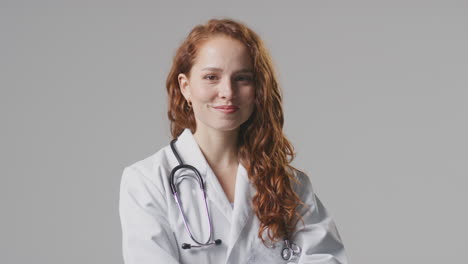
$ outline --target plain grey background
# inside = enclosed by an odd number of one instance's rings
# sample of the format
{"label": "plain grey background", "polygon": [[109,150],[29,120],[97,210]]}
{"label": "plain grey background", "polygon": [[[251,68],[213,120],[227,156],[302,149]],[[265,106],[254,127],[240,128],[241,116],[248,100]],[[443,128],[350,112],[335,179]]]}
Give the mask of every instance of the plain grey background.
{"label": "plain grey background", "polygon": [[165,81],[175,50],[192,27],[213,18],[229,17],[244,22],[263,38],[273,57],[284,96],[285,132],[296,148],[297,156],[293,164],[309,173],[316,192],[334,217],[345,245],[350,263],[388,264],[403,263],[466,263],[468,213],[466,209],[468,174],[468,105],[468,1],[233,1],[222,3],[215,1],[174,2],[140,1],[2,1],[0,7],[0,96],[2,181],[0,185],[0,263],[122,263],[118,194],[123,167],[150,155],[169,143]]}

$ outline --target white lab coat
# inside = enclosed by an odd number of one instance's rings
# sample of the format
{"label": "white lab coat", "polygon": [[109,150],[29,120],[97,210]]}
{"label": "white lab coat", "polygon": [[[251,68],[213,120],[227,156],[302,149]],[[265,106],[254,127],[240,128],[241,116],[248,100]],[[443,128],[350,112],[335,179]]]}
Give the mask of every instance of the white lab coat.
{"label": "white lab coat", "polygon": [[[180,263],[229,264],[260,263],[289,263],[281,258],[281,251],[284,241],[277,242],[274,248],[268,248],[263,245],[257,235],[260,222],[251,209],[251,203],[255,190],[248,180],[246,169],[240,164],[237,171],[234,206],[232,207],[215,175],[205,159],[190,130],[186,128],[176,142],[176,149],[184,163],[192,165],[198,169],[206,184],[207,201],[213,225],[214,239],[222,239],[222,245],[199,248],[181,249],[181,243],[195,244],[190,238],[184,226],[181,215],[172,195],[169,183],[170,172],[178,163],[169,144],[154,154],[127,167],[123,171],[120,189],[119,212],[121,221],[123,256],[125,264],[153,264],[158,263],[169,264]],[[301,210],[305,226],[298,222],[299,228],[291,240],[302,248],[301,257],[290,263],[315,264],[343,264],[347,263],[344,247],[334,221],[313,191],[311,183],[307,175],[296,173],[302,185],[297,190],[299,196],[310,208]],[[204,242],[208,237],[209,231],[205,213],[206,209],[195,181],[184,180],[179,185],[183,208],[196,238],[203,238]]]}

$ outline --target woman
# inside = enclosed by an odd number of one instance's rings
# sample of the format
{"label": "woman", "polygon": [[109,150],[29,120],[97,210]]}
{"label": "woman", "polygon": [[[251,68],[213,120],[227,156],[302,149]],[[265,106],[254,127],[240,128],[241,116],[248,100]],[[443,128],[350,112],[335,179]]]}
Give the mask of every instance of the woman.
{"label": "woman", "polygon": [[[269,54],[258,35],[243,24],[230,19],[212,19],[205,24],[196,26],[177,50],[166,84],[169,99],[168,110],[173,142],[152,155],[125,168],[122,176],[119,206],[123,237],[123,256],[126,264],[163,263],[331,263],[347,263],[344,247],[335,224],[314,192],[309,177],[289,164],[294,157],[293,147],[282,133],[283,118],[281,93]],[[181,163],[193,166],[198,172],[186,167],[173,171]],[[203,190],[196,179],[205,182],[206,200],[203,199]]]}

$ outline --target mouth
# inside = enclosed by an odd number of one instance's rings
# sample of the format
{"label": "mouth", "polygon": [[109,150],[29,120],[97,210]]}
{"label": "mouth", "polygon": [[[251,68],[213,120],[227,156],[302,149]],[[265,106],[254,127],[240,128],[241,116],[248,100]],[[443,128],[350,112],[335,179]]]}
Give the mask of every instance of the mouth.
{"label": "mouth", "polygon": [[239,108],[238,106],[232,105],[224,105],[220,106],[212,107],[223,113],[225,113],[227,114],[236,112]]}
{"label": "mouth", "polygon": [[230,110],[234,110],[235,108],[235,110],[239,109],[239,107],[234,105],[224,105],[222,106],[217,106],[213,108],[217,109]]}

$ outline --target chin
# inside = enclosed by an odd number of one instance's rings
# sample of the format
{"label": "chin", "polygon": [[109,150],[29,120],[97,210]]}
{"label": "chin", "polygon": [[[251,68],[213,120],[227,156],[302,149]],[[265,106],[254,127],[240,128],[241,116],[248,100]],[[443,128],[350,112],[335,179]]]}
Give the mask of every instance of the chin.
{"label": "chin", "polygon": [[241,126],[239,125],[229,125],[227,126],[210,126],[214,129],[225,132],[236,130]]}

